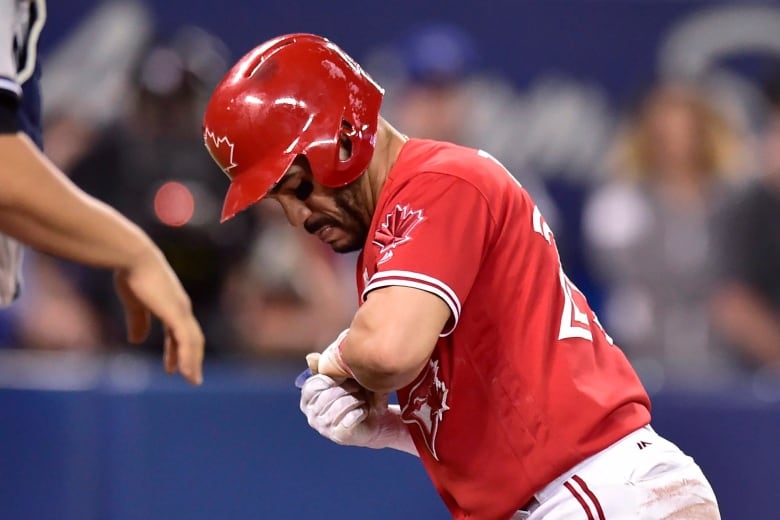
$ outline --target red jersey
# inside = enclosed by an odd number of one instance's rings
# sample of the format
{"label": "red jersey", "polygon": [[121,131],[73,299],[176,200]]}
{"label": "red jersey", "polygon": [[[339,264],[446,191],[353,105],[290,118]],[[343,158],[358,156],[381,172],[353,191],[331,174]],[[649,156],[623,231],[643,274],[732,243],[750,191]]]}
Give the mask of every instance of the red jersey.
{"label": "red jersey", "polygon": [[383,187],[367,240],[357,264],[357,280],[362,302],[373,290],[388,286],[409,286],[436,294],[450,307],[452,317],[440,336],[429,363],[415,381],[397,392],[403,416],[431,480],[455,518],[507,519],[541,488],[581,461],[650,422],[650,400],[627,359],[604,332],[584,297],[563,273],[552,233],[529,195],[497,161],[484,152],[441,142],[412,139],[404,146]]}

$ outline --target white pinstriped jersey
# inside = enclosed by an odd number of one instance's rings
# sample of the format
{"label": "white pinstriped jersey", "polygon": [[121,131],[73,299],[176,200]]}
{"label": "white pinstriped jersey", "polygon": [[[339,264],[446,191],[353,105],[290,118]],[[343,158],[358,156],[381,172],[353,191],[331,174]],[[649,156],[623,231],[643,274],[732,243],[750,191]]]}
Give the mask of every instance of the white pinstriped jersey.
{"label": "white pinstriped jersey", "polygon": [[38,37],[45,21],[45,0],[0,0],[0,89],[14,93],[17,97],[21,96],[22,86],[32,75],[37,57],[37,45]]}
{"label": "white pinstriped jersey", "polygon": [[[0,0],[0,94],[6,103],[17,107],[21,99],[24,83],[32,77],[36,66],[38,37],[45,21],[45,0]],[[22,246],[16,241],[0,233],[0,306],[8,306],[18,294],[22,261]]]}

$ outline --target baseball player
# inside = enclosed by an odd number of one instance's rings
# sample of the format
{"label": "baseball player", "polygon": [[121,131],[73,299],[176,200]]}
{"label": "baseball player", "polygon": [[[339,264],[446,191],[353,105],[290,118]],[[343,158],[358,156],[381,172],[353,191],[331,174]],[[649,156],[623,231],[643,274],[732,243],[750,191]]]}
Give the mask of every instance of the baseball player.
{"label": "baseball player", "polygon": [[19,275],[22,253],[20,242],[73,261],[114,270],[117,293],[125,306],[129,341],[140,343],[149,332],[150,312],[163,322],[166,332],[164,363],[170,373],[178,371],[193,384],[201,384],[204,343],[202,331],[191,310],[190,300],[161,252],[144,232],[114,210],[79,190],[41,153],[40,100],[38,89],[39,68],[36,60],[37,40],[45,21],[45,2],[41,0],[0,0],[0,185],[0,267],[0,305],[9,305],[18,295],[21,287]]}
{"label": "baseball player", "polygon": [[[695,462],[651,429],[650,400],[633,370],[561,267],[552,231],[531,198],[497,160],[484,152],[443,142],[408,138],[378,115],[384,91],[338,46],[317,35],[293,34],[269,40],[242,57],[213,92],[204,116],[203,133],[207,150],[231,180],[221,217],[225,220],[263,198],[279,202],[292,225],[303,227],[339,252],[360,250],[356,273],[360,306],[349,328],[321,352],[306,357],[314,375],[303,384],[300,405],[313,429],[340,444],[401,450],[419,456],[443,501],[456,519],[719,519],[714,491]],[[388,405],[388,394],[396,392],[399,405]]]}

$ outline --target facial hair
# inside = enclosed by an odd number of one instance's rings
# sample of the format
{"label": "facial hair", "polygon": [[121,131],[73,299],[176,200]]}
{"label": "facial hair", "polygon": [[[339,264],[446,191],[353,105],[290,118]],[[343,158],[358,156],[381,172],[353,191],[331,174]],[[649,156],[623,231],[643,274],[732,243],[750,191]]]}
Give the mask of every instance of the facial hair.
{"label": "facial hair", "polygon": [[361,210],[362,206],[357,195],[357,182],[344,187],[334,190],[334,200],[339,211],[339,218],[324,216],[312,219],[304,223],[304,227],[308,233],[314,234],[323,227],[328,225],[340,228],[348,234],[348,240],[340,245],[332,244],[333,250],[338,253],[348,253],[362,249],[368,236],[368,228],[370,224],[371,217]]}

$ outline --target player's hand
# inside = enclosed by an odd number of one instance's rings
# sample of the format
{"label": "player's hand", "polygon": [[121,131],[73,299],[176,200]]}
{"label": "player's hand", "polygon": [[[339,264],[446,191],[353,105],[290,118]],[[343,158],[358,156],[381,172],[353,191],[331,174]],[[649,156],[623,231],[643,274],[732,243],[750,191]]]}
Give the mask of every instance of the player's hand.
{"label": "player's hand", "polygon": [[373,448],[392,448],[418,455],[408,431],[400,417],[400,408],[396,405],[387,405],[387,395],[378,396],[362,388],[353,380],[348,380],[340,384],[330,377],[321,374],[310,377],[304,384],[301,393],[300,408],[307,418],[310,426],[324,436],[337,444]]}
{"label": "player's hand", "polygon": [[340,333],[338,337],[321,353],[311,353],[306,356],[307,365],[313,374],[321,374],[326,375],[338,382],[354,377],[342,359],[340,351],[340,346],[350,329],[346,329]]}
{"label": "player's hand", "polygon": [[115,271],[115,286],[125,311],[128,341],[132,343],[141,343],[147,337],[150,329],[152,315],[161,320],[165,331],[164,364],[166,370],[170,375],[178,371],[191,383],[197,385],[202,384],[202,365],[204,353],[204,337],[199,324],[193,315],[190,300],[177,277],[159,250],[151,249],[133,261],[129,268]]}

